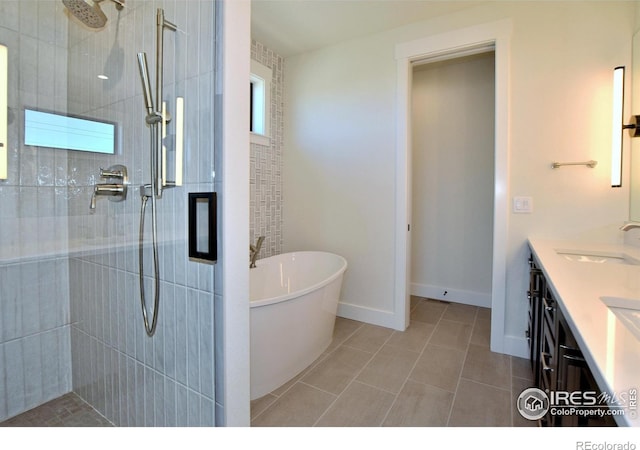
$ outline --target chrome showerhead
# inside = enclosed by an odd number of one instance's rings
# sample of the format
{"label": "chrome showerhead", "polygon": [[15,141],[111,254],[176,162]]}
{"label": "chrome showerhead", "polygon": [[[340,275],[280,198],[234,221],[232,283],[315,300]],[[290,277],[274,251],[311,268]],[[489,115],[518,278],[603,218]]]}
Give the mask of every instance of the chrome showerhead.
{"label": "chrome showerhead", "polygon": [[[91,4],[84,0],[62,0],[63,3],[68,10],[72,14],[86,26],[95,29],[104,27],[107,21],[107,18],[100,8],[99,3],[104,0],[94,0]],[[115,3],[118,10],[122,9],[124,5],[124,0],[111,0]]]}

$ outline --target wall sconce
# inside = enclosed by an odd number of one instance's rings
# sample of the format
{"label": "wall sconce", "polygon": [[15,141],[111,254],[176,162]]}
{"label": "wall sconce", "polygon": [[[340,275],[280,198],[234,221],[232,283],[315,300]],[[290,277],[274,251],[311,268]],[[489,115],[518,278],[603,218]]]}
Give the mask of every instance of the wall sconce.
{"label": "wall sconce", "polygon": [[623,130],[628,129],[631,137],[636,137],[640,136],[640,116],[634,114],[631,118],[631,123],[627,124],[623,124],[624,94],[624,88],[625,66],[619,66],[614,69],[613,84],[613,114],[612,143],[612,159],[611,182],[611,187],[621,187],[622,167],[622,148],[623,144],[622,137]]}

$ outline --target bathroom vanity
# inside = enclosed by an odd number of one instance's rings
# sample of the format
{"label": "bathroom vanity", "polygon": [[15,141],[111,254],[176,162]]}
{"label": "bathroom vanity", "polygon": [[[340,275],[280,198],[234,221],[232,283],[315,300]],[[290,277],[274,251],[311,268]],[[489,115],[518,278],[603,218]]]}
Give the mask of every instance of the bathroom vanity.
{"label": "bathroom vanity", "polygon": [[540,426],[640,426],[636,396],[640,385],[640,248],[622,245],[598,244],[532,239],[528,241],[531,251],[528,295],[529,313],[526,335],[529,343],[531,365],[535,385],[549,396],[549,412],[539,419]]}

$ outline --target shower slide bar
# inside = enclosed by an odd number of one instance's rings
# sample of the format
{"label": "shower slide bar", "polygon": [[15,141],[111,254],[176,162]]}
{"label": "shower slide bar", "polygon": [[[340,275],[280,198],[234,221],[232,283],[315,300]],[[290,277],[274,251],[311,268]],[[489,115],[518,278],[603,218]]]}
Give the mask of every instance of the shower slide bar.
{"label": "shower slide bar", "polygon": [[[139,278],[141,306],[145,330],[149,338],[154,335],[159,315],[160,283],[157,226],[157,199],[161,199],[163,188],[177,185],[177,183],[165,183],[165,162],[163,140],[166,135],[167,114],[162,95],[164,50],[163,45],[163,36],[165,28],[176,32],[177,26],[166,20],[164,16],[164,10],[158,8],[157,13],[156,42],[156,74],[155,105],[152,96],[146,56],[144,52],[138,53],[137,57],[142,84],[144,101],[147,114],[145,120],[150,130],[150,165],[151,183],[140,187],[141,202],[139,236]],[[146,208],[149,199],[151,204],[151,224],[153,255],[154,303],[151,319],[147,306],[144,283],[144,254],[143,250]],[[182,102],[177,101],[177,124],[182,126]],[[176,168],[181,167],[181,163],[178,159],[181,143],[176,142]],[[182,130],[176,129],[176,141],[182,138]]]}
{"label": "shower slide bar", "polygon": [[[153,192],[156,198],[162,198],[163,189],[175,186],[176,182],[167,182],[166,178],[165,159],[163,155],[163,140],[166,134],[166,123],[170,120],[163,103],[163,90],[164,30],[177,31],[177,26],[171,22],[165,19],[164,10],[158,8],[156,18],[156,38],[155,93],[155,104],[152,96],[146,58],[146,53],[142,52],[137,54],[140,74],[142,79],[144,100],[147,111],[146,123],[152,128],[153,136],[151,160],[152,170],[152,180]],[[181,165],[181,161],[176,161],[176,166]]]}

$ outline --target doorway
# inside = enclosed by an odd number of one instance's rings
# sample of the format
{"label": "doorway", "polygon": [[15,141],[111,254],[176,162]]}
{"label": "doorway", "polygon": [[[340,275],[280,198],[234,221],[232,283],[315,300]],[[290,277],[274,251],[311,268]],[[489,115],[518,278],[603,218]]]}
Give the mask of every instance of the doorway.
{"label": "doorway", "polygon": [[409,276],[411,295],[490,308],[492,275],[495,97],[495,54],[493,49],[479,53],[430,62],[419,61],[413,65],[411,91],[411,120],[412,126],[411,197],[412,227]]}
{"label": "doorway", "polygon": [[509,74],[510,42],[513,25],[510,19],[482,24],[402,43],[396,46],[398,125],[396,161],[396,216],[395,303],[395,329],[404,329],[409,325],[410,285],[409,281],[411,238],[411,135],[410,102],[412,67],[417,62],[439,58],[447,59],[465,54],[479,53],[478,49],[490,47],[495,51],[495,123],[493,209],[493,232],[491,302],[491,350],[500,353],[517,354],[517,350],[505,335],[507,233],[508,225],[508,166],[509,144]]}

